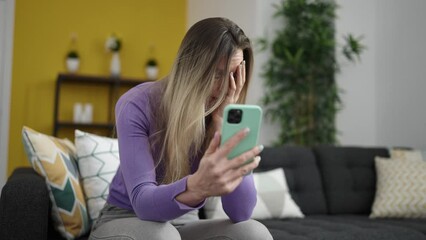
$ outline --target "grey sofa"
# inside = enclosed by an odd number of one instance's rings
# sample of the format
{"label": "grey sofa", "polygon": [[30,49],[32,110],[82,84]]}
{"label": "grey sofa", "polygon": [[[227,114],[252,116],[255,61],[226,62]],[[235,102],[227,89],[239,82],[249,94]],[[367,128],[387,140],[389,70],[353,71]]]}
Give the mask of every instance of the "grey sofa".
{"label": "grey sofa", "polygon": [[376,186],[376,175],[374,161],[375,156],[389,157],[387,148],[338,147],[332,146],[321,146],[310,149],[302,147],[284,146],[285,147],[267,148],[262,153],[261,171],[280,167],[284,168],[285,173],[292,197],[299,206],[306,217],[302,219],[279,219],[261,220],[268,228],[276,240],[306,240],[310,239],[339,240],[378,239],[389,240],[419,240],[426,239],[426,219],[370,219],[369,216],[374,198]]}
{"label": "grey sofa", "polygon": [[[374,156],[389,157],[387,148],[373,148],[322,146],[311,148],[292,146],[266,148],[262,153],[262,161],[258,171],[264,171],[280,167],[284,169],[287,181],[293,198],[307,217],[300,219],[275,219],[259,220],[267,226],[275,240],[306,240],[310,239],[337,240],[381,239],[385,240],[426,240],[426,219],[372,219],[368,218],[374,198],[376,177],[374,162]],[[29,168],[16,169],[8,180],[2,191],[0,202],[0,239],[63,239],[52,229],[49,214],[50,204],[48,194],[42,178]]]}

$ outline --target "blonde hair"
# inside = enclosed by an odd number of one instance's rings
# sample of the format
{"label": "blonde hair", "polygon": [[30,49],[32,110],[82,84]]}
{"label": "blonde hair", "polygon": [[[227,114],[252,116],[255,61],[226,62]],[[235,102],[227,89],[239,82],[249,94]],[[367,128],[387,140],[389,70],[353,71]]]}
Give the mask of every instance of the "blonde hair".
{"label": "blonde hair", "polygon": [[198,22],[189,29],[182,42],[170,73],[163,81],[164,85],[163,95],[159,106],[153,106],[156,123],[156,132],[153,138],[152,145],[159,153],[155,158],[158,166],[164,168],[164,176],[156,177],[164,184],[177,181],[190,173],[191,159],[204,150],[211,137],[207,133],[211,127],[205,120],[224,101],[229,85],[229,73],[219,79],[221,92],[216,102],[209,106],[205,105],[212,93],[215,83],[218,79],[215,75],[221,61],[226,63],[226,72],[230,72],[229,66],[231,57],[235,54],[238,49],[242,49],[246,66],[246,82],[242,90],[238,102],[243,103],[246,97],[247,87],[251,77],[253,61],[253,54],[250,41],[239,27],[230,20],[223,18],[208,18]]}

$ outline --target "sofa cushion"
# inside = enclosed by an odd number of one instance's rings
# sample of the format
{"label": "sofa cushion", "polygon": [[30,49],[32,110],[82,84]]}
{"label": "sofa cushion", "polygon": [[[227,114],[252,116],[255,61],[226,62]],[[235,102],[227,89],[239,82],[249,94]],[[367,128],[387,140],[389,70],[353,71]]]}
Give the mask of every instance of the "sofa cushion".
{"label": "sofa cushion", "polygon": [[320,174],[316,162],[313,152],[308,148],[297,146],[283,146],[279,147],[265,147],[261,154],[262,160],[258,168],[258,171],[263,171],[278,168],[284,168],[286,180],[292,197],[304,214],[324,214],[327,212],[325,198],[323,191]]}
{"label": "sofa cushion", "polygon": [[314,152],[317,158],[323,182],[329,213],[334,214],[369,214],[373,203],[376,186],[376,176],[374,160],[376,156],[388,157],[390,152],[385,148],[340,147],[332,146],[319,146],[314,148]]}
{"label": "sofa cushion", "polygon": [[79,176],[75,161],[75,155],[76,151],[74,146],[68,139],[60,139],[40,133],[27,127],[22,128],[23,141],[28,158],[34,170],[45,179],[52,205],[51,210],[52,216],[56,229],[60,232],[62,236],[68,239],[73,239],[87,233],[90,229],[86,205],[82,188],[79,181]]}
{"label": "sofa cushion", "polygon": [[403,221],[397,221],[392,223],[388,222],[383,222],[370,219],[366,216],[356,215],[312,215],[302,219],[261,220],[260,220],[269,230],[275,240],[318,240],[322,239],[333,240],[360,240],[358,239],[367,240],[426,240],[426,236],[417,230],[418,226],[413,226]]}
{"label": "sofa cushion", "polygon": [[390,218],[376,218],[375,217],[374,222],[381,223],[389,225],[398,226],[406,228],[408,228],[421,232],[426,236],[426,219],[410,219]]}

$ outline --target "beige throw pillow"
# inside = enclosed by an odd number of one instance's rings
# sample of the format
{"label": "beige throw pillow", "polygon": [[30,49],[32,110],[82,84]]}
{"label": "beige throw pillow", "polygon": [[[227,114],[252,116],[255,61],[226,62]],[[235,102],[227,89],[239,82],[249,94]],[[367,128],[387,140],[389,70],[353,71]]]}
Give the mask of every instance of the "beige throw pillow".
{"label": "beige throw pillow", "polygon": [[392,159],[396,159],[412,161],[424,161],[422,151],[418,150],[411,150],[395,149],[391,149],[390,154]]}
{"label": "beige throw pillow", "polygon": [[376,157],[375,161],[377,174],[377,183],[375,199],[372,208],[371,218],[392,218],[426,218],[426,161],[406,161],[395,159],[388,159]]}

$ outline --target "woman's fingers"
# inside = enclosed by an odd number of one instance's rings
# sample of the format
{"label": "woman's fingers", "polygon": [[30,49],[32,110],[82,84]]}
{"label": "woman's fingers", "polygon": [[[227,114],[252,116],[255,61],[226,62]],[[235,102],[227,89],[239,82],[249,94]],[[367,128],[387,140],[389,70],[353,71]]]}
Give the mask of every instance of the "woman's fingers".
{"label": "woman's fingers", "polygon": [[227,173],[236,169],[245,169],[247,165],[251,166],[249,161],[252,159],[260,158],[258,155],[261,153],[264,147],[261,145],[254,147],[251,149],[232,159],[228,159],[227,156],[232,150],[245,136],[238,135],[239,133],[236,134],[222,146],[218,149],[218,157],[223,161],[218,161],[221,165],[221,171],[223,174]]}
{"label": "woman's fingers", "polygon": [[244,65],[240,64],[237,69],[236,89],[235,96],[234,100],[237,101],[242,90],[244,84],[243,73],[243,66]]}
{"label": "woman's fingers", "polygon": [[234,169],[238,168],[245,164],[245,163],[251,159],[252,159],[259,155],[263,149],[264,148],[263,145],[259,145],[244,153],[230,160],[229,168]]}
{"label": "woman's fingers", "polygon": [[[232,192],[240,183],[245,175],[250,172],[258,166],[260,159],[258,155],[263,149],[263,145],[257,146],[235,158],[228,160],[226,157],[230,152],[248,133],[248,129],[244,129],[233,136],[223,145],[219,148],[220,142],[220,134],[216,132],[207,149],[205,155],[200,163],[200,167],[197,171],[198,174],[205,177],[203,182],[209,183],[204,185],[206,196],[213,196],[226,194]],[[254,158],[254,161],[249,162],[247,161]]]}
{"label": "woman's fingers", "polygon": [[214,153],[216,151],[220,144],[220,135],[218,131],[217,130],[214,134],[214,135],[205,153],[209,155]]}
{"label": "woman's fingers", "polygon": [[227,97],[230,97],[232,100],[234,97],[235,93],[237,89],[237,87],[234,76],[233,77],[233,72],[230,73],[230,78],[229,78],[230,80],[228,93]]}
{"label": "woman's fingers", "polygon": [[244,128],[235,134],[222,145],[218,150],[219,157],[224,158],[226,158],[233,149],[236,146],[246,137],[250,130],[248,128]]}
{"label": "woman's fingers", "polygon": [[225,181],[227,186],[226,188],[232,190],[228,192],[231,192],[240,184],[243,179],[245,175],[252,171],[258,166],[261,159],[260,156],[256,156],[258,157],[255,157],[254,161],[237,169],[234,169],[230,171],[229,170],[225,176],[223,176],[227,179],[223,181]]}
{"label": "woman's fingers", "polygon": [[253,161],[245,165],[235,169],[229,172],[228,178],[229,176],[229,181],[234,181],[245,176],[247,174],[257,168],[261,159],[261,157],[260,156],[256,156]]}
{"label": "woman's fingers", "polygon": [[246,80],[246,61],[244,60],[242,64],[242,77],[243,85],[245,84]]}
{"label": "woman's fingers", "polygon": [[236,103],[243,88],[245,81],[245,70],[244,61],[243,63],[239,65],[235,73],[236,77],[236,79],[235,79],[233,71],[229,73],[229,87],[225,102],[221,105],[225,106],[228,104]]}

